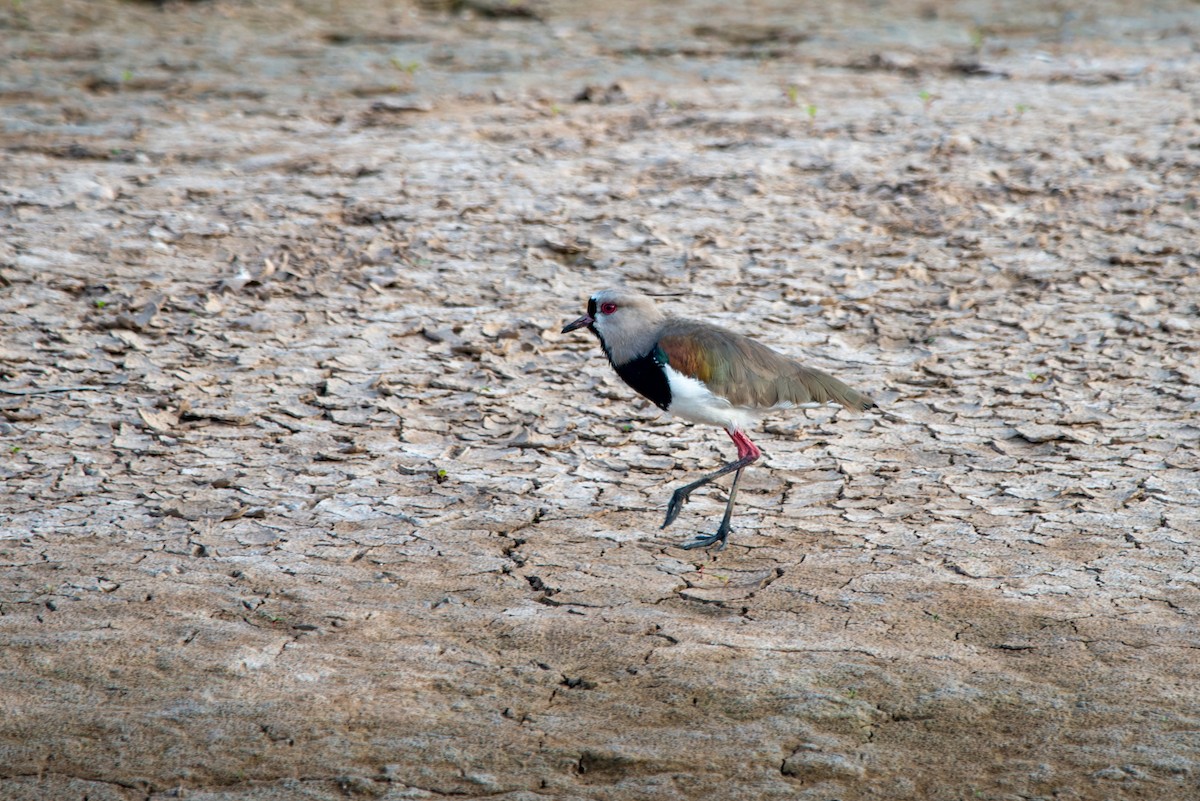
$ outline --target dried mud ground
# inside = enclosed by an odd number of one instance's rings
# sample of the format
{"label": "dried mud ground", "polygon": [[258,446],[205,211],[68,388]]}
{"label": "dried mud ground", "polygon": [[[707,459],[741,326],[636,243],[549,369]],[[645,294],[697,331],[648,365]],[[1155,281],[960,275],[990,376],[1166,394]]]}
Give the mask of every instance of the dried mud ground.
{"label": "dried mud ground", "polygon": [[[4,4],[0,42],[0,797],[7,799],[282,799],[486,797],[492,799],[1183,799],[1200,797],[1199,461],[1200,69],[1194,1],[1130,12],[1127,4],[840,4],[566,3],[130,3],[57,1]],[[558,333],[596,288],[621,283],[664,294],[671,309],[744,330],[875,395],[887,414],[808,409],[768,418],[756,436],[768,456],[744,476],[732,545],[719,555],[679,550],[674,543],[716,525],[726,489],[697,494],[670,531],[657,530],[671,489],[731,455],[722,433],[662,418],[615,379],[589,335]]]}

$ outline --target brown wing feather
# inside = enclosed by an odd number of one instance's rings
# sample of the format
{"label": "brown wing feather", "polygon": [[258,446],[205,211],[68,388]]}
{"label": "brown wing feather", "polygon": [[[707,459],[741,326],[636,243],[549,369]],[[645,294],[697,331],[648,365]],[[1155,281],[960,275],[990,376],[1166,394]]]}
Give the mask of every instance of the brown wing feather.
{"label": "brown wing feather", "polygon": [[704,323],[673,318],[664,323],[658,343],[672,368],[702,382],[715,393],[740,406],[767,408],[780,404],[823,403],[833,401],[857,411],[875,406],[871,399],[824,372],[804,366],[753,340],[731,331]]}

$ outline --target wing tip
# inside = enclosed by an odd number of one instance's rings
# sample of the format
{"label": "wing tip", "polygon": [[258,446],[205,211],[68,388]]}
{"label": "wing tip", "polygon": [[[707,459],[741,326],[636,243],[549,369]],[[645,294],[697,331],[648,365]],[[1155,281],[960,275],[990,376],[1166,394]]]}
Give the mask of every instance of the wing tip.
{"label": "wing tip", "polygon": [[841,401],[845,407],[855,411],[864,412],[880,408],[878,404],[870,397],[855,390],[852,396]]}

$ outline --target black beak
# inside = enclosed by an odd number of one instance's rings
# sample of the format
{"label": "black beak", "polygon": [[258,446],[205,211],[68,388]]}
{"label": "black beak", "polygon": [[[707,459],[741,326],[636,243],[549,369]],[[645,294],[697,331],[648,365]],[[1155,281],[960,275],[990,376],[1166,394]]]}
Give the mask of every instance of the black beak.
{"label": "black beak", "polygon": [[578,329],[590,325],[595,322],[594,318],[589,315],[585,315],[563,327],[562,332],[564,334]]}

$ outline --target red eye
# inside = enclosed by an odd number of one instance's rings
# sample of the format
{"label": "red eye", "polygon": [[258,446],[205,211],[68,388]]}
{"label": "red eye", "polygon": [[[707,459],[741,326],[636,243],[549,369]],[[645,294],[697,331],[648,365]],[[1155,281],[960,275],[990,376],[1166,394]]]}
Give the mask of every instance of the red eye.
{"label": "red eye", "polygon": [[609,315],[615,312],[618,308],[616,303],[610,302],[606,302],[600,305],[600,310],[602,314]]}

